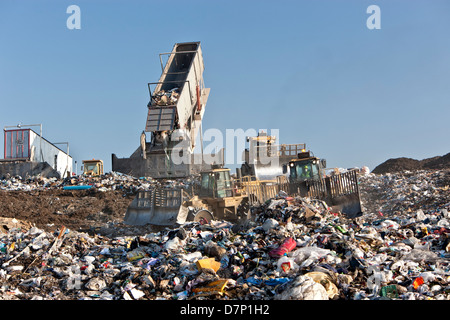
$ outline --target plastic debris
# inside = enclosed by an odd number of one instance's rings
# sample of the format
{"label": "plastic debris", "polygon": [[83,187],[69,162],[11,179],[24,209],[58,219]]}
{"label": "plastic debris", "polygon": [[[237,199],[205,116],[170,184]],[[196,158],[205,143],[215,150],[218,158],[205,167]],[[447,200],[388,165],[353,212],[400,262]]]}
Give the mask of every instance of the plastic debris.
{"label": "plastic debris", "polygon": [[[214,220],[209,224],[191,222],[176,228],[127,227],[109,219],[117,209],[113,206],[123,199],[125,209],[136,190],[156,184],[191,186],[196,178],[162,182],[113,174],[96,177],[77,177],[62,180],[33,178],[1,180],[0,229],[0,299],[41,300],[45,299],[78,300],[152,300],[225,299],[248,300],[266,299],[370,300],[383,299],[406,300],[450,300],[449,232],[450,182],[448,169],[411,173],[376,175],[365,172],[359,177],[364,216],[351,219],[334,212],[322,201],[279,194],[265,203],[251,208],[254,220],[238,229],[231,222]],[[10,216],[8,206],[16,200],[15,192],[20,193],[23,202],[35,195],[34,206],[42,210],[39,215],[28,208],[28,217],[39,216],[40,220],[22,220],[19,215]],[[88,228],[80,228],[74,223],[85,211],[101,205],[101,211],[89,213]],[[65,185],[92,185],[88,190],[62,190]],[[51,208],[51,214],[45,214],[46,208]],[[39,206],[39,201],[45,201],[45,206]],[[101,202],[106,199],[115,199],[110,202]],[[35,224],[46,219],[46,223]]]}
{"label": "plastic debris", "polygon": [[192,291],[196,297],[202,296],[217,295],[215,294],[221,295],[224,293],[224,289],[228,282],[227,278],[224,280],[217,280],[209,283],[205,286],[204,287],[194,288]]}
{"label": "plastic debris", "polygon": [[205,269],[210,269],[216,272],[219,270],[221,265],[220,262],[215,261],[215,259],[213,258],[205,258],[207,259],[202,259],[197,261],[196,263],[199,270],[201,271]]}

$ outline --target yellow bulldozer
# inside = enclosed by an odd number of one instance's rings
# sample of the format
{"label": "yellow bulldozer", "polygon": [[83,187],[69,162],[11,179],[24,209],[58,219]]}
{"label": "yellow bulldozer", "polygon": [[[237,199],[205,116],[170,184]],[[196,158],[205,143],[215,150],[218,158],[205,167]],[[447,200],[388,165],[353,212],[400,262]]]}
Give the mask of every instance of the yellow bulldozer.
{"label": "yellow bulldozer", "polygon": [[287,164],[283,166],[283,173],[288,175],[289,183],[288,193],[291,195],[298,195],[302,197],[309,197],[323,200],[335,211],[343,212],[349,218],[355,218],[362,215],[362,211],[356,170],[349,170],[343,173],[335,172],[328,174],[325,173],[326,161],[311,155],[309,150],[298,153],[297,158],[293,159]]}
{"label": "yellow bulldozer", "polygon": [[84,160],[82,161],[83,165],[83,173],[84,175],[95,176],[103,175],[104,171],[103,166],[103,161],[101,160],[91,159],[93,160]]}
{"label": "yellow bulldozer", "polygon": [[160,187],[139,191],[127,210],[124,220],[125,224],[136,225],[143,225],[148,224],[166,226],[172,226],[181,225],[189,221],[204,221],[209,222],[213,219],[237,222],[248,219],[250,215],[250,206],[264,201],[275,196],[283,185],[274,181],[261,181],[247,177],[240,179],[232,179],[228,168],[205,170],[200,173],[200,186],[195,190],[189,190],[178,187]]}

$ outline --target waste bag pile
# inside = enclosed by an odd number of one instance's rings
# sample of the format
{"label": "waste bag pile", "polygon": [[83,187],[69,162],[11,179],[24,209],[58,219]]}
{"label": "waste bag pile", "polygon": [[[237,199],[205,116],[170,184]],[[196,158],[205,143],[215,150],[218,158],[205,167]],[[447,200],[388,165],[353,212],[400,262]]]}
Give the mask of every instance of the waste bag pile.
{"label": "waste bag pile", "polygon": [[430,170],[408,171],[393,173],[388,173],[381,175],[371,173],[361,176],[359,180],[361,185],[362,201],[368,212],[373,213],[389,215],[404,215],[413,213],[419,210],[432,214],[439,214],[441,209],[447,209],[449,200],[450,169],[444,169],[442,170]]}
{"label": "waste bag pile", "polygon": [[450,221],[450,197],[448,191],[449,171],[437,171],[384,175],[367,174],[360,179],[361,194],[366,210],[363,216],[353,219],[334,211],[321,200],[289,196],[283,192],[261,205],[252,208],[253,219],[238,226],[230,222],[213,220],[209,223],[191,222],[177,228],[167,228],[139,235],[106,237],[55,225],[52,230],[39,228],[32,224],[13,218],[3,218],[0,238],[0,299],[46,300],[50,299],[155,300],[211,300],[215,299],[252,300],[376,300],[384,299],[405,300],[450,300],[450,245],[449,241]]}

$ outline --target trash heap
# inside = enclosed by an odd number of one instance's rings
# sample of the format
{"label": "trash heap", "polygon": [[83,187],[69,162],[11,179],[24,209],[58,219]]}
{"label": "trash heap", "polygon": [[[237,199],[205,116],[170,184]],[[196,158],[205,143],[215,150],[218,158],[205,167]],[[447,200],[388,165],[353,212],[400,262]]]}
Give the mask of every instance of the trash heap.
{"label": "trash heap", "polygon": [[149,177],[135,177],[120,173],[112,172],[97,176],[92,176],[80,175],[62,179],[54,178],[49,178],[38,176],[29,177],[13,176],[7,176],[0,180],[0,190],[9,191],[28,191],[41,190],[64,189],[85,189],[94,188],[98,191],[104,192],[112,190],[122,190],[127,193],[133,193],[139,190],[148,189],[156,185],[179,186],[184,186],[188,188],[196,182],[195,176],[185,178],[185,179],[158,181]]}
{"label": "trash heap", "polygon": [[11,191],[23,191],[44,190],[59,189],[68,186],[86,186],[98,188],[101,191],[129,188],[147,188],[150,184],[155,182],[151,179],[145,178],[136,178],[126,175],[113,172],[98,176],[91,176],[79,175],[68,178],[60,179],[54,177],[48,178],[37,175],[24,177],[18,176],[11,176],[7,175],[0,180],[0,190]]}
{"label": "trash heap", "polygon": [[[176,300],[195,299],[272,300],[369,300],[388,299],[411,300],[450,300],[450,246],[449,242],[450,198],[448,193],[442,192],[449,172],[434,172],[402,175],[378,176],[369,174],[360,178],[362,198],[372,190],[378,190],[382,199],[375,201],[376,193],[372,195],[376,210],[368,209],[363,216],[350,220],[340,213],[334,212],[321,200],[287,196],[283,191],[276,197],[259,206],[252,208],[254,219],[243,224],[234,224],[224,221],[212,221],[209,225],[192,222],[175,229],[168,229],[136,236],[107,237],[96,235],[92,236],[60,227],[50,233],[14,219],[2,222],[4,233],[0,234],[0,299],[60,299],[69,300],[84,299],[131,300],[153,299]],[[423,193],[432,191],[437,200],[434,204]]]}
{"label": "trash heap", "polygon": [[364,175],[359,178],[363,204],[368,209],[368,213],[373,213],[389,215],[403,215],[413,213],[420,209],[431,214],[435,212],[439,213],[441,208],[448,208],[449,198],[450,174],[450,169],[434,170],[407,171],[395,173],[387,173],[383,175],[372,174],[374,173]]}
{"label": "trash heap", "polygon": [[172,89],[171,89],[166,92],[165,90],[161,90],[157,92],[152,95],[151,104],[152,105],[165,106],[169,105],[173,105],[177,103],[179,96],[179,88],[174,88]]}

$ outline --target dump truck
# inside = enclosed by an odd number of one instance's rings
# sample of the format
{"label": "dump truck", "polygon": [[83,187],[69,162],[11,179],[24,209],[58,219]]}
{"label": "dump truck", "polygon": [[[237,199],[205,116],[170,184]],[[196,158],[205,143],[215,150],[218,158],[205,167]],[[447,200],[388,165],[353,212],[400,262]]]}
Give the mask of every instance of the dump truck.
{"label": "dump truck", "polygon": [[83,173],[84,175],[95,176],[103,175],[104,171],[103,161],[101,160],[93,159],[91,160],[84,160],[82,161],[83,165]]}
{"label": "dump truck", "polygon": [[362,215],[362,211],[356,170],[350,170],[344,173],[334,172],[331,174],[326,174],[326,161],[311,155],[311,151],[305,151],[298,153],[296,160],[292,159],[288,164],[283,166],[283,173],[288,174],[289,186],[289,195],[298,195],[302,197],[309,197],[323,200],[335,211],[339,211],[345,214],[350,218],[354,218]]}
{"label": "dump truck", "polygon": [[[172,178],[182,178],[198,172],[203,169],[212,167],[211,164],[204,163],[202,153],[194,154],[194,150],[198,139],[202,140],[201,131],[202,120],[205,112],[210,89],[205,87],[203,78],[204,64],[201,46],[200,42],[186,42],[175,44],[171,52],[161,53],[160,58],[162,72],[158,82],[148,82],[149,99],[144,130],[141,133],[139,146],[129,158],[119,158],[112,153],[112,170],[137,177],[145,176],[157,179]],[[167,60],[164,66],[163,58]]]}

